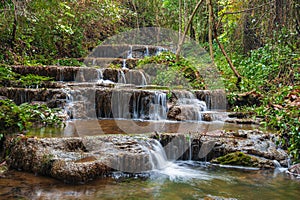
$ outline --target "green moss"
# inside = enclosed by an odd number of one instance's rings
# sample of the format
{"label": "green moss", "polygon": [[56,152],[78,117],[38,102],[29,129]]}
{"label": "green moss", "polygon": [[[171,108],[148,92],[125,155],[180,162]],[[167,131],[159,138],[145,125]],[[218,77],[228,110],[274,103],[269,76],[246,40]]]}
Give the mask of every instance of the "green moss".
{"label": "green moss", "polygon": [[241,152],[233,152],[235,153],[230,153],[226,155],[215,159],[213,162],[225,165],[237,165],[242,166],[255,167],[258,165],[258,161],[257,158],[254,157]]}

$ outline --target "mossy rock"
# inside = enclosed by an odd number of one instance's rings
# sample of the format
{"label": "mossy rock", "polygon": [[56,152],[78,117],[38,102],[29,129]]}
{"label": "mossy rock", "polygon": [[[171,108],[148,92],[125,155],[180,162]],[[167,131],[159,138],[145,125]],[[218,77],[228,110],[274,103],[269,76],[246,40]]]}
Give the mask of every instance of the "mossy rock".
{"label": "mossy rock", "polygon": [[225,165],[234,165],[252,167],[257,167],[259,163],[259,160],[255,157],[248,155],[242,152],[233,152],[235,153],[230,153],[224,156],[218,157],[211,162]]}

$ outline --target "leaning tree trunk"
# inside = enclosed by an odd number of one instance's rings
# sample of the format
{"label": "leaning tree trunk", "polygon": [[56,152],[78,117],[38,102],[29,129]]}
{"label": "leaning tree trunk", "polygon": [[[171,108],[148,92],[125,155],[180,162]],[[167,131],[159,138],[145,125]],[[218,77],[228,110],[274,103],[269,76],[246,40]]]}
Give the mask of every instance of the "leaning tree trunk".
{"label": "leaning tree trunk", "polygon": [[[211,8],[211,14],[212,18],[213,26],[214,37],[218,45],[227,61],[227,62],[235,75],[237,78],[237,80],[236,85],[239,90],[240,88],[240,83],[242,79],[241,75],[239,73],[236,69],[231,60],[226,52],[224,47],[220,42],[218,39],[218,37],[216,25],[214,17],[213,11]],[[211,4],[211,0],[207,0],[210,1]]]}
{"label": "leaning tree trunk", "polygon": [[198,9],[204,0],[200,0],[195,7],[185,27],[184,33],[183,33],[182,37],[179,38],[178,49],[177,47],[176,56],[176,60],[179,61],[180,55],[181,50],[187,34],[190,27],[192,23],[192,21]]}

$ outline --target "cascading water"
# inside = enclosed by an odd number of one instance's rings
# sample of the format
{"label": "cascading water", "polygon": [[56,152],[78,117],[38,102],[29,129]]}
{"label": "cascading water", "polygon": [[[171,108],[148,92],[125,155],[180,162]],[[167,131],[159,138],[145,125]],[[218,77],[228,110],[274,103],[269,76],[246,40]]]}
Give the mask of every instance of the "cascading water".
{"label": "cascading water", "polygon": [[141,75],[142,79],[141,85],[147,85],[147,81],[145,75],[142,71],[139,71],[140,75]]}
{"label": "cascading water", "polygon": [[161,53],[166,51],[168,50],[162,47],[158,47],[156,51],[155,55],[159,55]]}
{"label": "cascading water", "polygon": [[138,86],[142,86],[147,85],[147,80],[145,75],[143,71],[137,70],[129,70],[131,71],[127,71],[125,74],[126,83],[129,84],[133,84]]}
{"label": "cascading water", "polygon": [[151,139],[145,139],[141,145],[142,149],[143,149],[147,152],[148,152],[152,170],[157,169],[162,169],[166,167],[166,166],[171,163],[167,160],[167,157],[163,147],[162,146],[157,140]]}
{"label": "cascading water", "polygon": [[122,62],[122,69],[128,69],[126,63],[126,59],[123,59]]}
{"label": "cascading water", "polygon": [[118,83],[121,83],[126,84],[126,78],[124,72],[121,70],[119,70],[118,73]]}
{"label": "cascading water", "polygon": [[148,46],[145,46],[145,50],[144,57],[151,55],[149,54],[149,50]]}
{"label": "cascading water", "polygon": [[180,114],[181,116],[184,120],[188,120],[201,121],[202,117],[201,112],[206,111],[207,109],[206,103],[197,99],[194,94],[188,91],[179,91],[181,92],[176,92],[175,94],[177,98],[176,105],[173,107],[178,108],[179,108],[181,112]]}
{"label": "cascading water", "polygon": [[167,118],[167,113],[168,109],[167,106],[167,99],[166,94],[162,92],[158,92],[156,91],[153,99],[153,103],[151,105],[150,112],[149,114],[150,120],[166,120]]}
{"label": "cascading water", "polygon": [[97,80],[98,78],[97,82],[98,81],[103,79],[103,69],[96,69],[97,73]]}
{"label": "cascading water", "polygon": [[131,45],[130,48],[128,52],[127,53],[127,59],[132,59],[133,57],[133,53],[132,55],[133,51],[133,49],[132,51],[133,47]]}
{"label": "cascading water", "polygon": [[132,93],[124,91],[120,91],[118,90],[113,92],[112,96],[111,105],[112,103],[111,107],[113,115],[114,118],[123,119],[130,119],[131,117],[130,111],[129,109],[130,105],[130,101],[132,94]]}

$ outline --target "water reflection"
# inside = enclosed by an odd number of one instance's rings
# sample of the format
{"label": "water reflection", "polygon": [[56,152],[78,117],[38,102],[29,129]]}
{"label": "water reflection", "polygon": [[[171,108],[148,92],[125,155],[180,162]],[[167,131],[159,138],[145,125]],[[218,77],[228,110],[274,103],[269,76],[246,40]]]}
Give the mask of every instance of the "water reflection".
{"label": "water reflection", "polygon": [[68,121],[65,127],[55,128],[47,127],[36,129],[31,129],[26,135],[33,135],[39,137],[68,137],[92,135],[111,134],[141,134],[148,133],[156,131],[160,132],[181,133],[195,132],[202,133],[206,133],[212,131],[221,129],[226,130],[238,130],[240,129],[249,130],[257,128],[257,126],[251,125],[243,125],[233,124],[221,122],[202,122],[204,121],[196,122],[194,121],[186,122],[168,121],[170,120],[162,121],[151,121],[129,120],[104,119],[100,120],[78,120]]}

